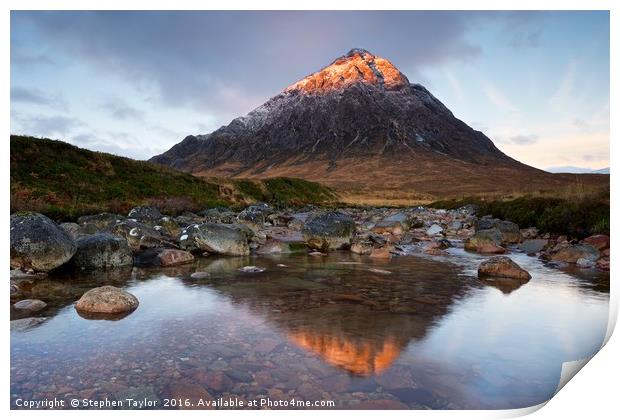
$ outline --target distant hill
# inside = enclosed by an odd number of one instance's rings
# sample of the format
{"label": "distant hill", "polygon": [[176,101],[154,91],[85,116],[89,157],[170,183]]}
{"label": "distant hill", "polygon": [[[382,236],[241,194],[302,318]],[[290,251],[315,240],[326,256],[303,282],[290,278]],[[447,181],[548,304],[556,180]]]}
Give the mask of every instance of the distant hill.
{"label": "distant hill", "polygon": [[413,83],[390,62],[363,49],[353,49],[324,68],[291,85],[250,113],[209,134],[189,136],[163,154],[153,157],[151,161],[201,176],[260,178],[279,176],[292,176],[322,183],[335,189],[345,202],[367,204],[412,204],[432,200],[476,195],[489,196],[554,193],[575,183],[599,186],[608,183],[608,179],[551,174],[521,163],[501,152],[488,137],[455,117],[452,112],[423,86]]}
{"label": "distant hill", "polygon": [[61,141],[10,135],[10,149],[11,211],[28,210],[38,211],[58,219],[71,219],[83,214],[107,211],[124,214],[134,206],[148,203],[156,205],[166,213],[175,213],[189,210],[194,211],[217,206],[239,206],[258,201],[267,201],[278,204],[291,204],[322,203],[334,201],[335,196],[331,190],[316,183],[292,178],[275,178],[258,181],[213,179],[209,180],[151,163],[82,149]]}
{"label": "distant hill", "polygon": [[548,172],[557,173],[562,173],[585,174],[605,174],[610,175],[610,169],[609,167],[596,170],[591,168],[587,168],[571,166],[559,166],[557,167],[551,167],[547,169]]}

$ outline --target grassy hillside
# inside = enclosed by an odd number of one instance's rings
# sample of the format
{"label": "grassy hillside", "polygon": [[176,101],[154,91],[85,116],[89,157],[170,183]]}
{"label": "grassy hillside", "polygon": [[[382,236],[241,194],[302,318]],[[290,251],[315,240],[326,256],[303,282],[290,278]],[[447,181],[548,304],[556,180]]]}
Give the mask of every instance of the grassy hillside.
{"label": "grassy hillside", "polygon": [[105,211],[125,213],[138,204],[156,204],[162,211],[172,214],[218,206],[240,206],[257,201],[266,201],[281,205],[297,205],[332,202],[336,197],[331,190],[316,183],[290,178],[255,180],[214,181],[201,179],[188,174],[150,163],[82,149],[60,141],[11,135],[10,142],[11,182],[11,211],[29,210],[41,212],[59,220],[70,220],[81,215]]}
{"label": "grassy hillside", "polygon": [[512,221],[522,227],[536,226],[540,231],[558,234],[564,234],[577,238],[582,238],[599,233],[609,234],[610,226],[610,201],[609,190],[604,191],[596,191],[589,194],[574,195],[570,197],[548,197],[526,196],[508,200],[483,200],[479,198],[466,198],[458,200],[447,200],[431,203],[430,207],[451,209],[461,207],[468,204],[474,204],[479,206],[478,214],[483,215],[489,214],[499,218]]}

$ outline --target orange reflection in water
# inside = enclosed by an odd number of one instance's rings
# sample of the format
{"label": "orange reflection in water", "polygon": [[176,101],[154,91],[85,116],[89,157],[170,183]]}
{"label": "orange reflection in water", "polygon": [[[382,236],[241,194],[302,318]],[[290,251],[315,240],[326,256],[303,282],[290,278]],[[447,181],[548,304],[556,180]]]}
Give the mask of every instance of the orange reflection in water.
{"label": "orange reflection in water", "polygon": [[303,349],[317,354],[330,364],[346,370],[356,375],[365,376],[380,373],[388,368],[397,358],[401,352],[403,347],[394,337],[387,337],[382,342],[350,340],[346,338],[305,331],[288,333],[288,339]]}

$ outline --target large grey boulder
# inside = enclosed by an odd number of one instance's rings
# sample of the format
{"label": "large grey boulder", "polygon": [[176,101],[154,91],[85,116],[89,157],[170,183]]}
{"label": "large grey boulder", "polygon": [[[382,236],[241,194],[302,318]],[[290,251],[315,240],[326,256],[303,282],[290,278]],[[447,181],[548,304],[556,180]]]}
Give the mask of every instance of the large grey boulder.
{"label": "large grey boulder", "polygon": [[355,229],[355,223],[349,215],[339,212],[330,212],[322,213],[308,219],[304,225],[302,233],[307,245],[313,249],[324,251],[332,249],[344,249],[350,246],[353,233]]}
{"label": "large grey boulder", "polygon": [[12,215],[10,219],[10,268],[15,268],[45,272],[51,271],[69,261],[76,251],[77,248],[72,236],[43,214],[28,212],[19,212]]}
{"label": "large grey boulder", "polygon": [[250,229],[237,225],[213,223],[204,223],[197,225],[192,225],[182,230],[179,240],[179,244],[180,248],[191,252],[202,251],[226,255],[249,255],[250,251],[248,240],[251,234],[244,229]]}
{"label": "large grey boulder", "polygon": [[83,237],[77,240],[77,251],[74,256],[72,262],[75,266],[81,269],[86,269],[109,268],[130,265],[133,263],[132,251],[127,242],[124,238],[107,233],[100,233]]}

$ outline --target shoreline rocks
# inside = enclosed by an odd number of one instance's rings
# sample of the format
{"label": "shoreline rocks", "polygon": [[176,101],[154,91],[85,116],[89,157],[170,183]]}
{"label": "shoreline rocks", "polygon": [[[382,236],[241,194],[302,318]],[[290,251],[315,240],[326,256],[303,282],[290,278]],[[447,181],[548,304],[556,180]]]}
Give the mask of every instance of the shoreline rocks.
{"label": "shoreline rocks", "polygon": [[[388,259],[395,255],[417,254],[450,257],[449,247],[455,247],[482,254],[503,254],[513,252],[516,248],[530,256],[539,256],[542,260],[575,264],[581,268],[608,271],[610,262],[610,240],[608,235],[594,235],[579,242],[547,233],[542,235],[533,227],[521,229],[515,223],[487,216],[477,218],[470,207],[453,210],[445,210],[419,207],[395,209],[387,208],[345,208],[331,210],[308,206],[297,209],[275,209],[266,204],[257,203],[239,211],[221,208],[206,209],[195,213],[187,212],[174,216],[163,215],[157,208],[150,206],[135,207],[126,217],[109,212],[79,217],[78,223],[66,222],[59,226],[41,214],[25,212],[11,215],[11,278],[38,281],[49,271],[65,266],[92,269],[126,266],[153,266],[166,267],[189,263],[195,258],[192,254],[238,256],[256,255],[264,256],[303,252],[311,256],[322,256],[329,252],[347,249],[353,254],[374,259]],[[24,222],[31,229],[24,234]],[[17,241],[20,234],[26,237],[22,242]],[[35,226],[43,226],[41,233]]]}
{"label": "shoreline rocks", "polygon": [[12,269],[18,268],[24,271],[31,270],[42,272],[48,272],[61,266],[72,258],[77,249],[75,242],[69,234],[50,219],[40,213],[20,212],[10,216],[10,265]]}

